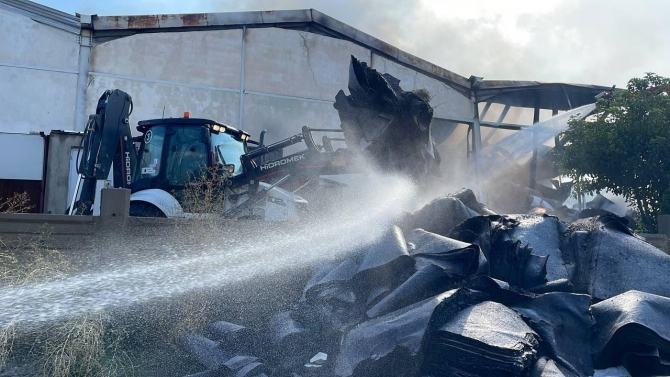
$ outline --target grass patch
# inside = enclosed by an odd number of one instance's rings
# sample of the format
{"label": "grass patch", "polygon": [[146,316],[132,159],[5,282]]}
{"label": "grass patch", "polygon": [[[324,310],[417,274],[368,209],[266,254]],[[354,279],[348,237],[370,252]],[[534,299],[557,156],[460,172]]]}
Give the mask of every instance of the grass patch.
{"label": "grass patch", "polygon": [[[120,331],[106,328],[102,313],[71,318],[67,321],[36,330],[21,328],[20,316],[4,328],[0,328],[0,373],[14,357],[20,365],[30,362],[29,371],[38,371],[46,377],[95,376],[133,376],[134,369],[129,356],[119,348],[122,338]],[[58,250],[50,246],[51,231],[45,226],[41,231],[35,234],[22,235],[11,241],[0,239],[0,288],[26,285],[66,277],[72,272],[72,264]],[[28,211],[33,207],[26,204],[31,200],[26,193],[16,194],[8,199],[0,199],[0,212],[9,213],[19,213]]]}

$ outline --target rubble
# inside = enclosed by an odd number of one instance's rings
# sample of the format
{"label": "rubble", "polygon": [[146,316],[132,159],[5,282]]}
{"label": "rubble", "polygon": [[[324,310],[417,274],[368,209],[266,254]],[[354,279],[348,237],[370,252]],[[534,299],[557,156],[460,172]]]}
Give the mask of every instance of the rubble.
{"label": "rubble", "polygon": [[453,195],[437,199],[413,214],[408,214],[373,244],[351,252],[338,263],[324,265],[315,272],[304,287],[302,298],[289,310],[277,314],[257,330],[224,321],[210,325],[210,339],[195,334],[185,337],[184,347],[206,370],[203,375],[244,376],[549,376],[591,376],[650,375],[670,374],[670,257],[646,243],[625,227],[626,220],[611,214],[564,223],[549,215],[497,215],[476,201],[471,191],[465,190]]}

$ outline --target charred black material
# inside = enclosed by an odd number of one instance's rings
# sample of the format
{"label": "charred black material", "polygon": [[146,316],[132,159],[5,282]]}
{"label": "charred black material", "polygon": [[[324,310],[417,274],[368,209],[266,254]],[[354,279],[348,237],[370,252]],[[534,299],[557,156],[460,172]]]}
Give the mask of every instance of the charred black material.
{"label": "charred black material", "polygon": [[405,239],[402,231],[396,226],[393,227],[383,235],[381,239],[370,248],[366,253],[354,277],[354,283],[360,292],[365,292],[371,287],[382,285],[395,287],[414,273],[414,267],[415,263],[412,257],[410,257]]}
{"label": "charred black material", "polygon": [[[289,311],[278,313],[258,332],[227,322],[217,322],[210,327],[213,340],[191,336],[187,348],[209,370],[202,376],[235,375],[247,367],[257,376],[365,376],[530,376],[534,377],[587,376],[656,375],[670,375],[670,257],[635,236],[625,225],[624,219],[611,215],[579,220],[567,225],[550,216],[508,216],[492,214],[467,190],[437,200],[404,219],[403,228],[393,226],[373,244],[358,248],[341,261],[323,266],[307,281],[300,301]],[[318,352],[328,353],[328,359],[305,365]],[[274,367],[271,371],[264,370],[266,364],[255,358],[260,356]],[[428,229],[412,229],[413,224],[424,224]]]}
{"label": "charred black material", "polygon": [[545,259],[531,255],[533,249],[527,246],[522,247],[520,241],[511,241],[507,240],[496,244],[489,253],[489,260],[491,271],[491,277],[505,281],[512,285],[523,288],[531,288],[546,282],[546,269],[544,263]]}
{"label": "charred black material", "polygon": [[637,291],[630,291],[593,305],[591,309],[596,323],[593,329],[593,351],[594,365],[599,368],[605,368],[618,365],[624,365],[634,375],[670,375],[670,298]]}
{"label": "charred black material", "polygon": [[446,237],[452,229],[464,221],[479,215],[476,211],[468,207],[457,198],[451,197],[441,197],[434,200],[412,215],[405,228],[408,230],[419,228],[429,232],[438,234]]}
{"label": "charred black material", "polygon": [[516,219],[518,223],[509,234],[510,239],[519,241],[524,245],[530,245],[534,250],[533,254],[548,257],[546,266],[546,275],[548,280],[556,280],[566,278],[571,278],[574,267],[567,264],[571,261],[563,255],[560,248],[561,244],[561,235],[563,231],[557,217],[546,216],[521,216]]}
{"label": "charred black material", "polygon": [[480,301],[482,298],[472,298],[472,294],[467,290],[458,290],[449,291],[428,299],[416,303],[378,318],[363,323],[353,329],[344,337],[341,352],[336,362],[335,371],[337,376],[416,376],[420,367],[420,361],[419,352],[426,332],[436,307],[449,307],[467,305]]}
{"label": "charred black material", "polygon": [[390,293],[370,309],[366,313],[369,318],[374,318],[379,316],[402,308],[455,287],[457,280],[443,269],[437,265],[431,264],[418,271],[397,288]]}
{"label": "charred black material", "polygon": [[211,324],[208,329],[211,335],[211,339],[219,342],[220,346],[225,349],[235,352],[253,352],[256,346],[255,342],[256,334],[249,328],[225,321],[219,321]]}
{"label": "charred black material", "polygon": [[517,313],[501,304],[490,301],[485,301],[458,312],[438,327],[427,341],[425,360],[425,373],[434,376],[519,376],[525,373],[535,362],[539,337],[521,318]]}
{"label": "charred black material", "polygon": [[182,340],[182,345],[184,349],[196,358],[198,362],[210,370],[201,373],[204,376],[227,376],[246,377],[257,376],[270,371],[267,368],[257,357],[242,355],[233,355],[223,349],[214,341],[198,335],[188,334]]}
{"label": "charred black material", "polygon": [[288,370],[295,368],[301,365],[312,356],[312,348],[317,344],[318,340],[312,332],[293,318],[290,311],[277,314],[273,317],[268,324],[267,333],[268,349],[266,353],[268,359],[272,361],[283,369]]}
{"label": "charred black material", "polygon": [[551,358],[565,370],[572,375],[583,376],[593,376],[593,369],[591,359],[587,356],[590,351],[590,329],[593,323],[589,310],[592,299],[586,295],[582,295],[558,292],[545,294],[528,301],[512,306],[526,321],[529,325],[541,337],[541,345]]}
{"label": "charred black material", "polygon": [[352,56],[350,66],[348,87],[351,95],[347,97],[343,91],[338,92],[334,106],[339,115],[348,149],[357,152],[363,152],[385,170],[404,173],[416,178],[422,178],[429,174],[439,174],[438,166],[440,159],[430,133],[430,127],[433,115],[433,111],[428,98],[423,98],[416,93],[402,90],[397,79],[387,74],[383,75]]}
{"label": "charred black material", "polygon": [[[670,255],[666,254],[634,235],[624,224],[625,219],[612,215],[586,220],[582,220],[578,225],[578,230],[589,230],[588,237],[580,237],[579,252],[578,268],[577,275],[574,280],[576,292],[587,293],[600,300],[607,299],[630,290],[637,290],[649,293],[670,297]],[[578,233],[574,236],[579,237]]]}
{"label": "charred black material", "polygon": [[545,357],[539,358],[531,370],[530,377],[564,377],[568,376],[561,369],[554,361]]}
{"label": "charred black material", "polygon": [[488,266],[484,257],[477,245],[469,244],[445,237],[419,229],[415,229],[408,236],[408,242],[413,246],[410,251],[416,262],[418,270],[429,264],[433,264],[439,266],[448,274],[456,278],[463,278],[471,276],[480,270],[484,272],[488,273]]}

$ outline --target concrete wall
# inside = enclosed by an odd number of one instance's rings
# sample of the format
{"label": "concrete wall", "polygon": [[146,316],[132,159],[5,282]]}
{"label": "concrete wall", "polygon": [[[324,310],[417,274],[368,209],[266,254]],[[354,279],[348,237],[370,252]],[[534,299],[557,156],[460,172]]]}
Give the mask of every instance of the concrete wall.
{"label": "concrete wall", "polygon": [[350,57],[354,55],[361,60],[370,63],[370,51],[353,43],[306,32],[270,28],[247,30],[245,66],[244,127],[255,139],[263,129],[268,129],[268,142],[276,141],[299,132],[303,125],[319,128],[339,128],[340,122],[336,111],[333,107],[334,99],[339,89],[349,93],[347,88]]}
{"label": "concrete wall", "polygon": [[79,46],[77,35],[35,22],[28,18],[11,12],[0,10],[0,66],[0,131],[24,133],[43,131],[48,133],[52,129],[73,129],[78,63]]}
{"label": "concrete wall", "polygon": [[425,88],[434,96],[431,102],[436,108],[436,117],[446,119],[467,119],[472,117],[472,105],[468,99],[441,82],[374,54],[368,49],[351,42],[307,32],[277,28],[255,28],[248,29],[140,34],[114,40],[92,47],[90,74],[92,80],[87,93],[87,112],[92,113],[99,97],[107,88],[118,88],[126,91],[133,97],[135,109],[130,122],[134,125],[140,120],[164,117],[177,117],[190,110],[192,117],[212,118],[234,126],[240,126],[257,139],[261,130],[267,129],[269,133],[266,140],[271,143],[299,132],[302,126],[339,128],[339,118],[332,105],[338,90],[348,91],[349,63],[351,54],[382,72],[387,72],[401,79],[401,86],[406,90]]}
{"label": "concrete wall", "polygon": [[[298,133],[303,125],[322,128],[339,128],[339,119],[332,105],[338,90],[347,91],[350,55],[399,78],[404,89],[426,88],[434,95],[432,103],[436,108],[436,117],[446,119],[470,118],[472,114],[470,101],[441,82],[374,54],[367,48],[352,42],[307,32],[277,28],[254,28],[245,30],[239,29],[137,34],[94,45],[91,50],[86,97],[86,114],[94,113],[98,99],[106,89],[117,88],[127,91],[133,98],[135,107],[130,119],[133,129],[139,120],[182,116],[184,111],[190,111],[192,117],[210,118],[245,129],[256,139],[263,128],[269,131],[266,141],[270,143]],[[0,132],[17,132],[26,134],[32,131],[75,130],[76,98],[80,48],[78,35],[36,22],[19,14],[0,10],[0,36],[10,36],[0,39]],[[79,142],[66,139],[52,143],[48,161],[44,208],[45,213],[63,213],[67,204],[68,175],[71,149]],[[42,151],[32,147],[29,152],[36,155]]]}
{"label": "concrete wall", "polygon": [[115,40],[94,46],[91,53],[90,76],[91,83],[87,91],[87,113],[93,113],[98,99],[106,89],[115,88],[126,91],[133,97],[134,109],[130,122],[134,127],[139,120],[167,117],[181,117],[184,111],[190,111],[193,117],[211,118],[232,125],[238,125],[242,38],[242,30],[218,30],[210,31],[140,34]]}

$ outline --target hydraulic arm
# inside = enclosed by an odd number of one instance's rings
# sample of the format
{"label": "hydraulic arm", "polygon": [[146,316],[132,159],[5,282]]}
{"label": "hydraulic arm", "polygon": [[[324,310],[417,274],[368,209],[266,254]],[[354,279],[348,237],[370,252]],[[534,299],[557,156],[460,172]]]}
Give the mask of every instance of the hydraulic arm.
{"label": "hydraulic arm", "polygon": [[99,99],[96,109],[96,114],[90,116],[82,140],[79,162],[77,169],[79,177],[73,200],[77,196],[77,190],[81,192],[79,199],[71,208],[77,214],[88,215],[92,214],[96,191],[96,181],[107,179],[113,162],[114,170],[114,187],[127,189],[133,180],[133,175],[137,161],[137,153],[134,146],[129,120],[129,116],[132,111],[132,98],[126,93],[119,90],[107,90]]}

